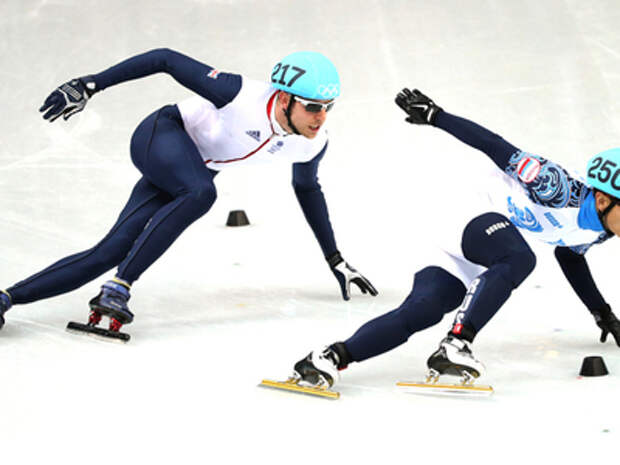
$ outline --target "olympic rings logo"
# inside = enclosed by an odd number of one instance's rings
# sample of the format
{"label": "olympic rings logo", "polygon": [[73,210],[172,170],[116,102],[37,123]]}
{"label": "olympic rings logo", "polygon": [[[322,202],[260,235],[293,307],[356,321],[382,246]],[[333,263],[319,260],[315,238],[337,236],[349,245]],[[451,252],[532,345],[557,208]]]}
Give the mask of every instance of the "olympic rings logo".
{"label": "olympic rings logo", "polygon": [[330,99],[335,97],[337,96],[339,92],[339,88],[338,84],[333,84],[323,85],[318,86],[317,91],[317,93],[326,99]]}

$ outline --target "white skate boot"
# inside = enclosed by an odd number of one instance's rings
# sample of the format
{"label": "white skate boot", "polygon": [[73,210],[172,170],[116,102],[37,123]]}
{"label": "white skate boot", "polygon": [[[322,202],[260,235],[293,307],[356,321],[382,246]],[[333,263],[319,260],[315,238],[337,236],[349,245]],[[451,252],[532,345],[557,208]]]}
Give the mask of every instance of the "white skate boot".
{"label": "white skate boot", "polygon": [[451,375],[461,377],[461,384],[472,384],[475,379],[483,375],[486,371],[484,365],[474,357],[468,341],[462,340],[450,335],[449,335],[441,341],[438,349],[431,355],[427,361],[427,365],[429,369],[429,381],[436,380],[442,375]]}
{"label": "white skate boot", "polygon": [[309,355],[295,364],[294,369],[294,377],[298,377],[300,385],[318,388],[329,388],[333,386],[335,382],[339,380],[338,366],[339,360],[338,354],[333,350],[328,347],[312,351]]}
{"label": "white skate boot", "polygon": [[277,381],[265,379],[259,384],[262,386],[280,389],[329,398],[338,399],[340,395],[339,393],[330,389],[339,379],[338,366],[340,362],[340,358],[337,352],[328,346],[314,351],[295,364],[293,374],[285,381]]}
{"label": "white skate boot", "polygon": [[[492,387],[488,385],[474,385],[474,381],[486,372],[484,365],[473,356],[469,342],[449,335],[441,341],[438,349],[429,357],[427,364],[429,371],[425,381],[420,382],[414,381],[403,381],[397,382],[397,386],[404,388],[408,392],[427,394],[431,393],[449,395],[490,395],[494,392]],[[451,375],[460,377],[460,383],[439,382],[440,375]]]}

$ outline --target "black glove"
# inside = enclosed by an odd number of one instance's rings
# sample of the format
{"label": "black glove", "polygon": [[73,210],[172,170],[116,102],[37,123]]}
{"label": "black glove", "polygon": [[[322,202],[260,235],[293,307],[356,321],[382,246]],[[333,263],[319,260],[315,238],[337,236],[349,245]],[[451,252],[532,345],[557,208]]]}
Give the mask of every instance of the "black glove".
{"label": "black glove", "polygon": [[46,112],[42,117],[52,122],[62,115],[65,121],[74,114],[83,110],[89,98],[98,91],[96,84],[91,76],[85,76],[83,77],[74,79],[60,86],[49,95],[39,110],[41,112]]}
{"label": "black glove", "polygon": [[617,345],[620,346],[620,322],[611,310],[610,305],[606,305],[598,310],[591,311],[595,319],[596,323],[602,331],[600,341],[602,343],[606,342],[607,336],[611,333],[615,340]]}
{"label": "black glove", "polygon": [[344,300],[350,300],[350,288],[351,282],[355,283],[364,294],[369,293],[373,296],[377,296],[378,292],[368,280],[347,263],[344,261],[339,252],[337,252],[326,258],[331,269],[339,283]]}
{"label": "black glove", "polygon": [[406,119],[407,122],[414,124],[428,124],[433,125],[437,114],[443,109],[438,106],[429,98],[416,89],[410,90],[405,88],[400,92],[399,92],[395,99],[396,104],[404,110],[409,115]]}

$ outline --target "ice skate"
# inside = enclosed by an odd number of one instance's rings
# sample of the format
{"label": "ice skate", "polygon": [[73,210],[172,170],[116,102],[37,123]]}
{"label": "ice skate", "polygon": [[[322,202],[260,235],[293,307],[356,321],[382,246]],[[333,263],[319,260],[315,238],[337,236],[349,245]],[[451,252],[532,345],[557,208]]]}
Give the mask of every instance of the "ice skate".
{"label": "ice skate", "polygon": [[474,357],[468,342],[457,338],[453,336],[449,335],[441,341],[438,349],[431,355],[427,361],[427,365],[429,369],[429,381],[436,380],[442,375],[460,376],[463,384],[472,384],[474,380],[484,374],[485,368],[483,364]]}
{"label": "ice skate", "polygon": [[[485,366],[475,358],[467,341],[449,335],[441,341],[438,349],[431,355],[427,361],[429,372],[424,382],[398,382],[397,385],[418,392],[431,392],[452,394],[457,393],[471,393],[489,395],[493,393],[492,386],[474,385],[474,381],[485,373]],[[459,383],[450,383],[438,382],[441,375],[456,376],[460,378]]]}
{"label": "ice skate", "polygon": [[325,348],[313,351],[307,356],[295,364],[293,374],[285,381],[280,381],[262,380],[261,386],[270,387],[336,399],[339,398],[339,393],[330,389],[339,379],[338,367],[339,361],[339,356],[330,346]]}
{"label": "ice skate", "polygon": [[[110,280],[103,285],[100,293],[89,302],[90,310],[89,320],[87,324],[83,324],[75,322],[70,322],[67,326],[67,330],[75,332],[92,334],[106,338],[126,342],[130,340],[130,335],[119,331],[122,325],[133,322],[133,314],[128,310],[127,302],[130,298],[129,289],[125,283],[120,282],[120,280]],[[107,316],[110,320],[109,325],[109,329],[102,328],[98,326],[103,316]]]}
{"label": "ice skate", "polygon": [[5,320],[4,319],[4,314],[12,305],[12,303],[10,295],[6,291],[2,290],[0,292],[0,328],[2,328],[4,324]]}

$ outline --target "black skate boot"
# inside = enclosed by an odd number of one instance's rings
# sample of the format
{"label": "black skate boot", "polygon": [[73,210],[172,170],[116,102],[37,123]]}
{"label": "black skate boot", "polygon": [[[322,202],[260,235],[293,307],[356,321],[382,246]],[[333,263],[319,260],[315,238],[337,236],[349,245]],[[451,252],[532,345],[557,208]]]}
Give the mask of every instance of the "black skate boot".
{"label": "black skate boot", "polygon": [[448,336],[441,341],[438,349],[431,355],[427,361],[427,365],[429,369],[428,381],[437,381],[440,375],[451,375],[461,377],[462,384],[468,384],[472,383],[474,379],[480,377],[485,371],[484,365],[474,357],[470,347],[470,343],[466,341],[449,334]]}
{"label": "black skate boot", "polygon": [[10,309],[12,305],[11,295],[6,291],[2,290],[0,292],[0,328],[2,328],[5,322],[3,314]]}
{"label": "black skate boot", "polygon": [[[79,332],[84,332],[119,340],[126,342],[131,338],[128,334],[119,332],[121,326],[132,322],[134,316],[128,309],[127,302],[130,298],[129,289],[129,285],[117,279],[106,282],[102,287],[100,292],[97,296],[90,300],[89,305],[91,310],[88,323],[85,325],[71,321],[66,329]],[[109,317],[110,321],[108,330],[97,327],[101,320],[103,315]]]}

